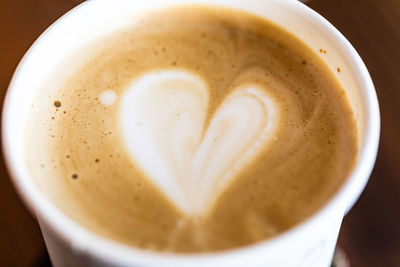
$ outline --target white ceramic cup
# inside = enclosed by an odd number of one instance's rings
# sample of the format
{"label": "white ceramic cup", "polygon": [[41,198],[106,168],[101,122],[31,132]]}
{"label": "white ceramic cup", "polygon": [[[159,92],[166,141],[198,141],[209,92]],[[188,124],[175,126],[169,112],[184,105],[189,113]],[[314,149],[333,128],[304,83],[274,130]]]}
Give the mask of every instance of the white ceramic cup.
{"label": "white ceramic cup", "polygon": [[[29,50],[21,61],[11,81],[4,105],[2,123],[2,142],[8,168],[15,186],[25,203],[38,220],[52,261],[55,267],[66,266],[144,266],[148,267],[181,266],[241,266],[326,267],[330,265],[340,226],[344,215],[352,206],[362,191],[367,182],[375,161],[379,139],[380,125],[379,109],[374,87],[368,71],[357,53],[347,40],[325,19],[300,2],[293,0],[151,0],[144,1],[120,0],[94,0],[85,2],[66,14],[45,31]],[[185,255],[154,253],[125,246],[97,235],[85,229],[69,218],[50,202],[38,189],[28,171],[24,159],[23,135],[29,108],[33,97],[42,84],[59,63],[76,49],[97,38],[129,24],[131,15],[146,11],[175,5],[197,3],[230,7],[251,12],[266,18],[280,25],[300,38],[319,54],[336,75],[346,92],[355,114],[359,136],[359,153],[356,165],[345,185],[326,205],[309,219],[275,238],[243,248],[217,253]],[[319,53],[320,49],[326,50],[328,53]]]}

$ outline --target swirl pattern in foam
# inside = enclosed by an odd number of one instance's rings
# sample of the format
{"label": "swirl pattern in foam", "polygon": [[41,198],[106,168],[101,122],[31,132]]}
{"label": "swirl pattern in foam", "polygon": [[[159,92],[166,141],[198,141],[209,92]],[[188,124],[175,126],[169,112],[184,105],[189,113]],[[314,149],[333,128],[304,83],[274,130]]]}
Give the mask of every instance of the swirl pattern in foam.
{"label": "swirl pattern in foam", "polygon": [[193,73],[182,70],[163,70],[148,73],[135,80],[123,96],[120,115],[122,134],[130,155],[135,162],[162,191],[185,213],[190,216],[201,216],[206,215],[220,194],[244,166],[250,162],[269,142],[277,125],[278,115],[277,106],[272,98],[263,90],[254,85],[244,85],[240,86],[227,96],[206,126],[206,122],[209,93],[206,83],[199,77]]}

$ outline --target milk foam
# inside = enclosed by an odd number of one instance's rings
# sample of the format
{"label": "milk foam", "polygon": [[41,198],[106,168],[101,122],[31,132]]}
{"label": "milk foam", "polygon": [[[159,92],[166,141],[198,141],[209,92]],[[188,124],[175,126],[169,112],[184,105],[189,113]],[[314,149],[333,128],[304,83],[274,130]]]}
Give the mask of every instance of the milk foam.
{"label": "milk foam", "polygon": [[239,172],[259,154],[273,138],[278,122],[278,108],[273,98],[268,95],[266,90],[256,85],[240,85],[227,96],[218,108],[207,127],[206,118],[209,99],[209,91],[205,82],[195,74],[184,70],[162,70],[148,73],[134,81],[121,97],[120,123],[123,139],[130,155],[135,163],[181,211],[190,216],[199,217],[207,215],[218,197]]}
{"label": "milk foam", "polygon": [[107,90],[103,92],[102,93],[99,97],[100,102],[104,105],[106,106],[110,106],[116,101],[117,97],[115,91],[111,90]]}

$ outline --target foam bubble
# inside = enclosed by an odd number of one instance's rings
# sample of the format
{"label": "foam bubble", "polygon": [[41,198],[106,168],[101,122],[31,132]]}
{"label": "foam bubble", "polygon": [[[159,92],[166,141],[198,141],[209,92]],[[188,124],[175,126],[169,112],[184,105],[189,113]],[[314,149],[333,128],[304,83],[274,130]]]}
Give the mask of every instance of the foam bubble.
{"label": "foam bubble", "polygon": [[105,91],[104,91],[100,94],[99,99],[102,104],[106,106],[110,106],[115,102],[117,98],[117,94],[112,90],[107,90]]}

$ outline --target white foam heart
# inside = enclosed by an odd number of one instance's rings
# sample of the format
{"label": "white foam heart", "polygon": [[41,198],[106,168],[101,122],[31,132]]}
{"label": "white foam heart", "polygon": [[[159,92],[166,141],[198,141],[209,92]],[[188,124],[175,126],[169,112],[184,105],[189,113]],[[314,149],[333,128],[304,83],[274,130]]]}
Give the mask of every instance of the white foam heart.
{"label": "white foam heart", "polygon": [[135,80],[122,96],[121,102],[120,121],[123,138],[130,155],[135,163],[173,203],[189,216],[204,216],[208,213],[220,194],[239,173],[248,164],[264,149],[273,136],[273,132],[277,125],[278,115],[277,105],[265,90],[255,85],[241,85],[226,97],[213,116],[208,125],[206,125],[209,97],[209,91],[204,81],[195,74],[181,70],[163,70],[148,73]]}

